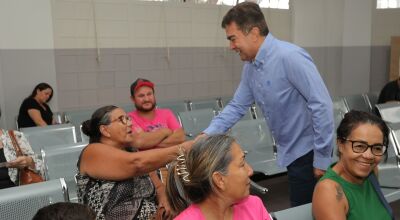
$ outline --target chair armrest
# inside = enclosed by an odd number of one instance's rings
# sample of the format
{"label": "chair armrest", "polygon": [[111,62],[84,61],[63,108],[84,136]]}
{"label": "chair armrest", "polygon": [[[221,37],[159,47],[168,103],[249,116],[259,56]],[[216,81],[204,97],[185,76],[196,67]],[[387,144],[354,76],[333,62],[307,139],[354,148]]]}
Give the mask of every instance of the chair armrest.
{"label": "chair armrest", "polygon": [[264,187],[263,187],[251,180],[250,183],[251,187],[257,191],[258,192],[262,194],[266,194],[268,191],[268,189]]}

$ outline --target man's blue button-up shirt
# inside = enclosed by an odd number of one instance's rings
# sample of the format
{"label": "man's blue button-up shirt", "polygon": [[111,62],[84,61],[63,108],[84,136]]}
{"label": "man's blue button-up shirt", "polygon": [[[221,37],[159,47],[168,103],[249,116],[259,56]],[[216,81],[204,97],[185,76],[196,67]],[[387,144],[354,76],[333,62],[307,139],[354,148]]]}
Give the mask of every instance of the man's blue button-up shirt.
{"label": "man's blue button-up shirt", "polygon": [[278,40],[269,33],[260,48],[253,62],[245,62],[243,69],[241,81],[231,101],[218,116],[214,118],[210,125],[204,132],[208,134],[223,133],[229,130],[247,111],[254,101],[259,106],[276,141],[278,154],[277,160],[279,166],[286,167],[295,160],[314,149],[314,159],[313,166],[320,169],[326,170],[331,163],[332,141],[334,129],[332,101],[321,77],[309,54],[303,49],[293,44]]}

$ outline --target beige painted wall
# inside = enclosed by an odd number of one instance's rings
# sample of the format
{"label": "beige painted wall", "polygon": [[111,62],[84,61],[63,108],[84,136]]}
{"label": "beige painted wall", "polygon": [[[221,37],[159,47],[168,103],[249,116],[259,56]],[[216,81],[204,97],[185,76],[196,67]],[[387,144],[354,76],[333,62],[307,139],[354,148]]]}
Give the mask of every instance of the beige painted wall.
{"label": "beige painted wall", "polygon": [[[224,30],[219,26],[223,16],[231,8],[226,6],[206,5],[188,3],[152,2],[128,0],[124,1],[105,0],[92,2],[83,0],[78,1],[58,0],[52,0],[53,9],[55,48],[97,48],[125,48],[178,47],[227,47]],[[286,40],[290,40],[291,34],[291,16],[289,10],[263,9],[270,28],[276,36]]]}
{"label": "beige painted wall", "polygon": [[293,25],[293,42],[304,47],[329,47],[342,46],[343,41],[344,5],[344,0],[337,0],[333,1],[329,0],[298,0],[292,1],[293,11],[293,16],[291,17]]}
{"label": "beige painted wall", "polygon": [[0,0],[0,49],[53,49],[54,45],[53,36],[53,31],[52,16],[50,0],[37,0],[33,1],[27,0]]}
{"label": "beige painted wall", "polygon": [[380,46],[385,45],[389,46],[391,41],[391,36],[400,36],[400,9],[374,9],[372,12],[371,37],[372,41],[371,46]]}
{"label": "beige painted wall", "polygon": [[[56,73],[55,66],[52,16],[50,0],[37,0],[33,1],[27,0],[0,0],[0,86],[0,90],[2,114],[2,120],[1,127],[8,128],[15,128],[15,117],[18,113],[19,107],[23,99],[29,95],[36,84],[40,82],[48,82],[57,92]],[[58,110],[58,100],[54,99],[50,104],[55,112]]]}

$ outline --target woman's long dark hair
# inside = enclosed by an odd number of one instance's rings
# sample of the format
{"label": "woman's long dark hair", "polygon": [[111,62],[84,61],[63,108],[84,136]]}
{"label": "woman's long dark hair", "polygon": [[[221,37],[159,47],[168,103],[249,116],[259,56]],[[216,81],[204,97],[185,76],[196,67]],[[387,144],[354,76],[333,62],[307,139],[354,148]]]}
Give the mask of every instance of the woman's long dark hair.
{"label": "woman's long dark hair", "polygon": [[31,94],[28,98],[34,98],[37,94],[37,90],[42,91],[46,89],[51,89],[52,91],[47,101],[45,102],[47,103],[52,99],[54,91],[53,88],[47,83],[43,82],[36,85]]}

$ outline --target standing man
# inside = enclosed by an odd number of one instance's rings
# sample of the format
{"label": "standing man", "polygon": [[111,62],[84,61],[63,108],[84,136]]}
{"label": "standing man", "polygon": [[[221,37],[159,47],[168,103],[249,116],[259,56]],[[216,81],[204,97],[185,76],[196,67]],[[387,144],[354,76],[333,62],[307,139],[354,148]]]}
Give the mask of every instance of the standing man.
{"label": "standing man", "polygon": [[[140,150],[144,150],[153,148],[168,147],[182,143],[185,139],[185,134],[179,123],[170,109],[156,109],[156,100],[154,94],[154,85],[150,80],[138,78],[130,87],[131,99],[137,109],[127,114],[132,120],[132,134],[136,147]],[[170,216],[171,209],[166,198],[165,185],[160,180],[155,171],[149,174],[156,189],[160,208],[164,208],[166,212],[166,216]],[[165,178],[167,173],[166,168],[159,168]]]}
{"label": "standing man", "polygon": [[242,117],[254,101],[261,109],[269,127],[276,141],[278,154],[277,162],[279,166],[287,168],[289,181],[291,206],[296,206],[311,202],[313,190],[317,180],[322,176],[331,162],[333,132],[334,128],[332,101],[321,77],[309,54],[303,49],[295,45],[276,39],[269,31],[264,16],[260,8],[256,3],[246,2],[237,5],[228,11],[222,22],[222,26],[225,30],[227,38],[230,42],[230,48],[236,52],[245,63],[243,68],[241,81],[232,100],[212,122],[204,132],[207,135],[226,132]]}

